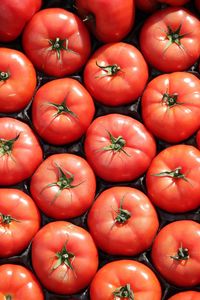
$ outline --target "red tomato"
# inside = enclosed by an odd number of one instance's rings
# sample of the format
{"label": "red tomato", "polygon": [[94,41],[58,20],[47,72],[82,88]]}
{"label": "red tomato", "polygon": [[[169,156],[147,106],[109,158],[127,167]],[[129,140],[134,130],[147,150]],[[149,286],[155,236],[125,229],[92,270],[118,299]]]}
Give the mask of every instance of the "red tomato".
{"label": "red tomato", "polygon": [[186,212],[199,207],[200,205],[200,183],[199,179],[200,177],[200,151],[195,148],[195,147],[187,145],[177,145],[165,149],[154,158],[146,174],[146,184],[149,198],[153,203],[162,209],[172,213]]}
{"label": "red tomato", "polygon": [[121,41],[129,32],[132,28],[134,23],[135,11],[134,0],[117,0],[113,1],[101,0],[75,0],[76,6],[78,13],[87,24],[90,29],[97,38],[98,39],[105,43]]}
{"label": "red tomato", "polygon": [[64,78],[51,81],[42,86],[37,92],[34,98],[32,109],[32,119],[35,129],[44,140],[51,144],[60,145],[70,143],[75,141],[81,137],[89,126],[93,118],[95,110],[93,100],[85,88],[76,80],[69,78]]}
{"label": "red tomato", "polygon": [[200,224],[196,222],[189,220],[183,220],[179,221],[173,222],[162,228],[156,237],[153,245],[151,254],[153,263],[158,270],[161,274],[168,282],[177,286],[187,287],[191,287],[199,284],[200,282]]}
{"label": "red tomato", "polygon": [[141,50],[145,57],[148,63],[159,70],[165,72],[169,72],[186,70],[198,60],[200,51],[200,22],[192,13],[182,8],[171,8],[171,7],[159,11],[155,13],[147,19],[142,28],[140,35],[140,42]]}
{"label": "red tomato", "polygon": [[35,271],[42,284],[50,291],[60,294],[73,294],[78,292],[85,288],[90,282],[96,273],[98,265],[98,255],[96,247],[90,235],[86,230],[71,223],[60,221],[54,222],[45,225],[36,235],[32,244],[32,263]]}
{"label": "red tomato", "polygon": [[38,210],[35,204],[29,196],[23,192],[19,190],[15,189],[0,189],[0,237],[1,235],[0,244],[0,257],[7,257],[19,254],[22,251],[27,247],[31,240],[39,229],[40,225],[40,215]]}
{"label": "red tomato", "polygon": [[17,38],[21,33],[25,25],[31,18],[40,8],[42,4],[42,0],[3,0],[1,1],[0,18],[0,41],[3,42],[8,42],[13,40]]}
{"label": "red tomato", "polygon": [[200,12],[200,1],[199,0],[195,0],[195,5],[199,12]]}
{"label": "red tomato", "polygon": [[194,291],[184,291],[186,292],[181,292],[169,298],[168,300],[199,300],[200,298],[200,292]]}
{"label": "red tomato", "polygon": [[156,145],[152,136],[142,124],[133,118],[124,115],[116,114],[110,114],[96,118],[89,127],[86,133],[86,137],[84,147],[86,156],[88,161],[97,175],[104,180],[116,182],[123,181],[131,181],[137,178],[145,172],[156,153]]}
{"label": "red tomato", "polygon": [[164,74],[157,77],[148,84],[142,97],[142,114],[145,125],[154,135],[161,139],[171,143],[177,143],[190,137],[200,126],[200,80],[195,76],[189,73],[183,72],[176,72],[169,74]]}
{"label": "red tomato", "polygon": [[102,267],[96,274],[91,284],[90,291],[90,300],[97,300],[126,299],[149,300],[161,300],[161,288],[158,280],[153,272],[148,267],[143,264],[133,260],[119,260],[107,264]]}
{"label": "red tomato", "polygon": [[43,153],[38,141],[36,137],[30,127],[24,123],[14,118],[5,117],[0,119],[0,179],[0,185],[13,185],[21,181],[26,179],[32,175],[42,160]]}
{"label": "red tomato", "polygon": [[22,53],[16,50],[5,48],[0,48],[0,58],[1,56],[0,65],[0,112],[6,113],[10,113],[22,110],[27,106],[31,99],[33,95],[34,91],[36,87],[36,73],[34,68],[32,64],[26,56]]}
{"label": "red tomato", "polygon": [[95,197],[96,183],[94,174],[91,168],[84,159],[76,155],[66,153],[64,154],[57,154],[50,156],[41,164],[32,177],[30,187],[31,193],[35,202],[38,206],[47,216],[58,219],[66,219],[79,216],[85,212],[91,205]]}
{"label": "red tomato", "polygon": [[147,13],[150,13],[154,11],[155,10],[156,10],[158,3],[157,5],[157,0],[135,0],[135,1],[137,8]]}
{"label": "red tomato", "polygon": [[142,93],[148,79],[148,67],[141,53],[134,46],[124,43],[115,43],[111,44],[105,45],[97,50],[86,65],[84,72],[84,83],[91,94],[96,100],[105,105],[114,106],[126,104],[136,100]]}
{"label": "red tomato", "polygon": [[159,2],[167,4],[171,6],[180,6],[184,5],[190,1],[191,0],[156,0]]}
{"label": "red tomato", "polygon": [[33,273],[24,267],[20,265],[10,264],[5,264],[0,266],[0,300],[13,300],[11,299],[20,300],[24,299],[35,300],[44,300],[44,296],[41,288]]}
{"label": "red tomato", "polygon": [[27,25],[23,33],[23,37],[22,41],[24,50],[27,55],[36,67],[40,70],[49,75],[60,77],[74,73],[80,70],[81,68],[86,62],[90,54],[91,49],[89,33],[83,23],[75,14],[60,8],[50,8],[42,10],[35,14],[31,20]]}
{"label": "red tomato", "polygon": [[117,255],[135,255],[142,252],[150,247],[158,229],[159,224],[156,212],[148,198],[139,190],[129,187],[112,187],[101,193],[93,204],[88,216],[88,224],[90,232],[97,246],[107,253]]}
{"label": "red tomato", "polygon": [[197,146],[199,150],[200,148],[200,129],[197,133],[196,138]]}

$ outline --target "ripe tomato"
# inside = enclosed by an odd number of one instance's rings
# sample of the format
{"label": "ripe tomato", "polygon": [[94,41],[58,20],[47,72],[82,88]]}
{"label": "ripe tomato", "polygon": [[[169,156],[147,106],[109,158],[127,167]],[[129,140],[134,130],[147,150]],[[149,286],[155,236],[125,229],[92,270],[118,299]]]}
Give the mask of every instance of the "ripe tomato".
{"label": "ripe tomato", "polygon": [[165,149],[158,154],[153,160],[146,174],[146,184],[149,198],[153,203],[162,209],[172,213],[186,212],[199,207],[200,203],[200,180],[199,182],[200,174],[200,151],[195,148],[195,147],[187,145],[177,145]]}
{"label": "ripe tomato", "polygon": [[96,118],[89,127],[86,133],[86,137],[84,147],[86,156],[89,163],[92,167],[95,173],[101,178],[108,181],[118,182],[121,181],[131,181],[137,178],[145,172],[156,153],[156,145],[152,136],[142,124],[133,118],[119,114],[109,114]]}
{"label": "ripe tomato", "polygon": [[200,254],[199,250],[200,246],[200,224],[196,222],[189,220],[182,220],[173,222],[162,228],[156,237],[153,244],[151,255],[154,266],[156,267],[161,274],[168,282],[177,286],[188,287],[194,286],[200,284]]}
{"label": "ripe tomato", "polygon": [[148,79],[148,67],[141,53],[134,46],[124,43],[115,43],[111,44],[105,45],[97,50],[88,62],[84,70],[84,83],[91,94],[96,100],[105,105],[114,106],[127,104],[137,99],[142,93]]}
{"label": "ripe tomato", "polygon": [[167,4],[171,6],[180,6],[184,5],[190,1],[191,0],[156,0],[159,2]]}
{"label": "ripe tomato", "polygon": [[0,48],[0,58],[1,56],[0,65],[0,112],[5,113],[11,113],[19,111],[26,107],[33,95],[34,91],[36,87],[36,73],[34,68],[32,64],[26,56],[22,53],[16,50],[11,49],[7,48]]}
{"label": "ripe tomato", "polygon": [[200,129],[197,133],[196,138],[197,146],[199,150],[200,148]]}
{"label": "ripe tomato", "polygon": [[199,12],[200,12],[200,1],[199,0],[195,0],[195,5]]}
{"label": "ripe tomato", "polygon": [[113,1],[101,0],[75,0],[75,3],[78,13],[86,23],[95,36],[104,43],[115,42],[121,41],[124,37],[128,34],[132,27],[134,22],[135,12],[134,0],[117,0]]}
{"label": "ripe tomato", "polygon": [[95,110],[93,100],[85,88],[76,80],[69,78],[64,78],[51,81],[42,86],[37,92],[34,98],[32,109],[32,119],[35,129],[44,140],[51,144],[60,145],[70,143],[75,141],[83,135],[90,124],[93,118]]}
{"label": "ripe tomato", "polygon": [[91,284],[90,289],[90,300],[97,300],[126,299],[149,300],[161,300],[161,288],[158,280],[153,272],[148,267],[143,264],[133,260],[119,260],[107,264],[102,267],[96,274]]}
{"label": "ripe tomato", "polygon": [[10,264],[5,264],[0,266],[0,300],[13,300],[11,299],[20,300],[24,299],[35,300],[44,300],[44,296],[41,288],[33,273],[24,267],[20,265]]}
{"label": "ripe tomato", "polygon": [[38,206],[47,216],[58,219],[66,219],[79,216],[85,212],[91,205],[94,199],[96,187],[96,182],[94,174],[91,168],[84,159],[76,155],[67,153],[63,154],[57,154],[50,156],[41,164],[32,177],[30,187],[31,193],[34,200]]}
{"label": "ripe tomato", "polygon": [[159,224],[156,212],[148,198],[139,190],[129,187],[112,187],[103,192],[98,196],[91,209],[88,216],[88,224],[90,232],[97,246],[107,253],[117,255],[135,255],[142,252],[150,247],[158,229]]}
{"label": "ripe tomato", "polygon": [[140,34],[140,42],[141,50],[148,63],[159,70],[165,72],[169,72],[186,70],[198,60],[200,51],[200,22],[192,13],[182,8],[171,8],[171,7],[159,11],[150,16],[144,24]]}
{"label": "ripe tomato", "polygon": [[29,126],[22,122],[13,118],[5,117],[0,119],[0,178],[0,185],[13,185],[21,181],[26,179],[32,175],[37,167],[41,163],[43,154],[42,150],[36,137]]}
{"label": "ripe tomato", "polygon": [[71,223],[63,221],[56,221],[58,222],[53,222],[46,225],[36,234],[32,244],[32,263],[35,271],[42,284],[50,291],[60,294],[73,294],[78,292],[85,288],[90,282],[96,273],[98,265],[98,255],[96,247],[90,235],[86,230]]}
{"label": "ripe tomato", "polygon": [[1,235],[0,244],[0,257],[7,257],[19,254],[22,251],[27,247],[31,240],[39,229],[40,225],[40,215],[38,210],[34,202],[28,195],[21,191],[16,189],[0,189],[0,237]]}
{"label": "ripe tomato", "polygon": [[157,77],[150,82],[146,88],[142,97],[142,114],[145,125],[154,135],[161,139],[171,143],[177,143],[191,136],[200,126],[200,80],[195,76],[186,72],[176,72],[169,74],[164,74]]}
{"label": "ripe tomato", "polygon": [[157,5],[158,7],[157,0],[135,0],[135,1],[137,8],[147,13],[150,13],[154,11],[155,9],[156,11]]}
{"label": "ripe tomato", "polygon": [[8,42],[13,40],[17,38],[21,33],[25,25],[31,18],[40,8],[42,4],[42,0],[3,0],[2,2],[1,0],[0,19],[0,41],[3,42]]}
{"label": "ripe tomato", "polygon": [[24,50],[27,55],[36,67],[40,70],[49,75],[60,77],[74,73],[80,70],[87,60],[90,54],[91,49],[89,33],[83,23],[75,14],[60,8],[50,8],[42,10],[35,14],[25,28],[22,41]]}
{"label": "ripe tomato", "polygon": [[200,292],[194,291],[184,291],[186,292],[181,292],[169,298],[168,300],[199,300],[200,298]]}

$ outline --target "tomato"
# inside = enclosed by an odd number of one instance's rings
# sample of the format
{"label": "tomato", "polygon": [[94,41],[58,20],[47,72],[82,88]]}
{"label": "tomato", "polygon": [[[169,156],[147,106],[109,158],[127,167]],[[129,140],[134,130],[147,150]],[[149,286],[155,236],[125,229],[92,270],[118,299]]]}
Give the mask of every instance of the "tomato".
{"label": "tomato", "polygon": [[155,10],[156,10],[158,3],[157,5],[157,0],[135,0],[136,6],[139,9],[147,13],[150,13],[154,11]]}
{"label": "tomato", "polygon": [[42,284],[50,291],[60,294],[73,294],[82,290],[88,285],[96,273],[98,265],[98,255],[96,247],[89,233],[82,228],[65,221],[56,221],[58,222],[53,222],[46,225],[36,234],[32,244],[32,263],[35,271]]}
{"label": "tomato", "polygon": [[63,154],[57,154],[49,156],[39,167],[31,178],[30,189],[33,198],[38,206],[47,216],[58,219],[66,219],[76,217],[84,213],[91,205],[94,199],[96,187],[96,182],[94,174],[91,168],[84,159],[74,154],[65,153]]}
{"label": "tomato", "polygon": [[177,143],[186,139],[196,132],[196,131],[200,126],[200,80],[195,76],[186,72],[176,72],[169,74],[164,74],[157,77],[150,82],[146,88],[142,97],[142,114],[145,125],[154,135],[161,139],[171,143]]}
{"label": "tomato", "polygon": [[134,0],[117,0],[113,1],[101,0],[75,0],[75,4],[78,13],[82,18],[96,37],[96,38],[105,43],[121,41],[129,32],[133,26],[135,15],[135,11]]}
{"label": "tomato", "polygon": [[154,265],[164,278],[170,283],[177,286],[186,287],[191,287],[200,284],[200,254],[199,250],[200,244],[200,224],[196,222],[189,220],[182,220],[173,222],[162,228],[156,237],[154,241],[151,254],[152,260]]}
{"label": "tomato", "polygon": [[152,202],[163,210],[173,213],[177,213],[186,212],[199,207],[200,203],[200,183],[199,179],[200,173],[200,151],[195,148],[195,147],[187,145],[177,145],[165,149],[158,154],[153,160],[146,174],[146,182],[148,194],[149,197]]}
{"label": "tomato", "polygon": [[137,178],[145,172],[156,153],[156,145],[152,136],[142,124],[133,118],[119,114],[111,114],[99,117],[94,120],[89,127],[86,133],[86,137],[84,145],[85,153],[87,160],[97,175],[104,180],[116,182],[123,181],[131,181]]}
{"label": "tomato", "polygon": [[194,291],[184,291],[186,292],[181,292],[169,298],[168,300],[199,300],[200,298],[200,292]]}
{"label": "tomato", "polygon": [[90,232],[97,246],[107,253],[115,255],[135,255],[142,252],[150,247],[158,229],[159,224],[156,212],[148,198],[139,190],[129,187],[117,187],[119,186],[107,189],[98,196],[91,209],[88,216],[88,224]]}
{"label": "tomato", "polygon": [[0,257],[7,257],[19,254],[22,251],[27,247],[31,240],[39,229],[40,225],[40,215],[38,210],[34,202],[28,195],[21,191],[16,189],[4,189],[0,188],[0,237],[1,235],[0,244]]}
{"label": "tomato", "polygon": [[79,71],[86,62],[90,54],[91,49],[89,33],[83,23],[75,14],[60,8],[50,8],[42,10],[35,14],[25,28],[22,39],[23,47],[24,51],[33,63],[35,67],[47,74],[58,77],[62,77]]}
{"label": "tomato", "polygon": [[88,62],[84,70],[84,82],[88,90],[96,100],[105,105],[114,106],[126,104],[136,100],[142,93],[148,79],[148,67],[141,53],[132,45],[124,43],[114,43],[105,45],[97,50]]}
{"label": "tomato", "polygon": [[161,288],[158,280],[153,272],[148,267],[141,263],[133,260],[119,260],[107,264],[102,267],[96,274],[91,284],[90,289],[90,300],[97,300],[126,299],[149,300],[161,300]]}
{"label": "tomato", "polygon": [[36,87],[36,73],[34,68],[32,64],[28,58],[22,53],[16,50],[11,49],[7,48],[0,48],[0,58],[1,56],[0,65],[0,112],[5,113],[10,113],[19,111],[23,109],[27,106],[31,99],[33,95],[34,91]]}
{"label": "tomato", "polygon": [[180,6],[184,5],[190,1],[191,0],[156,0],[159,2],[167,4],[171,6]]}
{"label": "tomato", "polygon": [[4,265],[0,265],[0,300],[13,300],[11,299],[20,300],[24,299],[35,300],[44,300],[44,296],[41,288],[33,273],[24,267],[20,265],[10,264],[2,264]]}
{"label": "tomato", "polygon": [[141,50],[148,63],[159,70],[165,72],[170,72],[186,70],[198,60],[200,51],[200,22],[192,13],[182,8],[171,8],[171,7],[159,11],[150,16],[145,22],[140,33],[140,42]]}
{"label": "tomato", "polygon": [[0,41],[3,42],[8,42],[16,39],[21,33],[25,25],[31,18],[40,8],[42,4],[42,0],[3,0],[2,2],[1,0],[0,21]]}
{"label": "tomato", "polygon": [[56,145],[60,145],[70,143],[75,141],[81,137],[89,126],[93,118],[95,110],[93,99],[84,87],[76,80],[69,78],[64,78],[51,81],[42,86],[37,92],[34,98],[32,109],[32,119],[35,129],[42,138],[49,143]]}
{"label": "tomato", "polygon": [[200,129],[197,133],[196,138],[197,146],[199,150],[200,148]]}
{"label": "tomato", "polygon": [[199,0],[195,0],[195,5],[199,12],[200,12],[200,1]]}
{"label": "tomato", "polygon": [[16,119],[7,117],[2,117],[4,118],[0,118],[0,176],[0,185],[13,185],[21,181],[26,179],[32,175],[42,160],[43,156],[42,150],[36,137],[30,127],[24,123]]}

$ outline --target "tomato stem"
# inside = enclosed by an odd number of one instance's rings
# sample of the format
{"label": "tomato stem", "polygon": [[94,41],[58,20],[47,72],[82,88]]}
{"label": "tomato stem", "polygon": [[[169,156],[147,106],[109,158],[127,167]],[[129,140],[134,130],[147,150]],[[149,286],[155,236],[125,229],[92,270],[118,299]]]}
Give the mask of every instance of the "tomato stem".
{"label": "tomato stem", "polygon": [[66,242],[61,251],[56,253],[57,261],[53,267],[53,270],[57,269],[60,265],[64,264],[69,268],[72,270],[73,270],[73,265],[72,267],[71,260],[76,256],[72,253],[67,251],[66,246]]}
{"label": "tomato stem", "polygon": [[169,256],[175,260],[179,261],[182,260],[188,260],[189,258],[189,250],[187,248],[183,248],[182,245],[178,250],[177,254],[173,256]]}
{"label": "tomato stem", "polygon": [[12,296],[10,295],[5,295],[5,300],[12,300]]}
{"label": "tomato stem", "polygon": [[84,22],[95,21],[95,16],[91,13],[90,13],[84,17],[85,18],[81,20]]}
{"label": "tomato stem", "polygon": [[170,171],[166,171],[155,174],[152,174],[152,176],[163,177],[169,177],[177,179],[182,179],[186,181],[188,181],[184,174],[182,173],[181,172],[182,167],[178,167],[174,170]]}
{"label": "tomato stem", "polygon": [[115,299],[119,299],[117,298],[124,299],[134,300],[134,295],[132,290],[131,289],[130,284],[127,284],[118,288],[113,292],[114,298]]}
{"label": "tomato stem", "polygon": [[70,49],[69,48],[68,43],[69,43],[68,39],[60,39],[58,36],[57,38],[53,40],[54,39],[49,39],[49,44],[51,45],[50,50],[55,50],[57,55],[58,60],[60,60],[60,55],[62,50],[64,50],[71,53],[78,55],[78,53]]}
{"label": "tomato stem", "polygon": [[185,34],[180,34],[181,29],[182,25],[180,24],[178,28],[174,31],[169,25],[168,27],[168,31],[166,33],[166,38],[169,40],[165,48],[165,51],[174,43],[178,45],[178,46],[183,48],[183,45],[181,43],[181,39],[187,35],[187,33]]}
{"label": "tomato stem", "polygon": [[178,104],[182,104],[181,103],[177,103],[178,96],[177,94],[169,95],[168,93],[164,93],[163,96],[162,100],[164,104],[165,103],[168,107],[172,107]]}
{"label": "tomato stem", "polygon": [[52,106],[56,108],[57,108],[57,113],[55,114],[55,118],[56,117],[61,114],[66,113],[68,113],[74,117],[78,118],[77,117],[77,115],[67,107],[66,102],[66,96],[65,98],[61,104],[51,103],[53,102],[48,103],[48,105]]}
{"label": "tomato stem", "polygon": [[13,221],[17,222],[21,222],[20,221],[14,218],[9,215],[7,215],[0,213],[1,221],[3,224],[9,224]]}
{"label": "tomato stem", "polygon": [[127,156],[131,156],[122,148],[125,146],[126,142],[123,138],[122,136],[118,136],[116,139],[110,132],[108,132],[111,144],[107,146],[103,147],[103,150],[107,151],[112,150],[114,152],[118,152],[120,151],[124,152]]}
{"label": "tomato stem", "polygon": [[17,141],[20,135],[19,133],[15,138],[8,140],[1,138],[0,139],[0,154],[4,155],[7,154],[11,154],[13,146],[15,142],[16,141]]}
{"label": "tomato stem", "polygon": [[0,81],[4,81],[8,79],[10,76],[11,75],[7,72],[0,71]]}
{"label": "tomato stem", "polygon": [[106,74],[102,74],[98,76],[96,76],[96,78],[108,76],[112,76],[118,73],[121,69],[117,64],[104,66],[99,65],[97,61],[96,60],[96,65],[100,68],[106,72]]}
{"label": "tomato stem", "polygon": [[117,211],[116,210],[117,215],[115,219],[115,222],[123,224],[131,217],[131,213],[127,210],[123,209],[124,196],[121,200],[120,202],[120,206]]}

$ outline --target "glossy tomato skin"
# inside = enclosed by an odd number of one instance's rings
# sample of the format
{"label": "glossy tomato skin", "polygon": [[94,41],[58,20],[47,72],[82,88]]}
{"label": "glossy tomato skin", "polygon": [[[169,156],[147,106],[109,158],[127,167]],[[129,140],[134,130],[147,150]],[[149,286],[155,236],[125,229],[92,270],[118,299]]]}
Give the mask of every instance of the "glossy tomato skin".
{"label": "glossy tomato skin", "polygon": [[167,4],[171,6],[180,6],[184,5],[190,1],[191,0],[156,0],[159,2]]}
{"label": "glossy tomato skin", "polygon": [[[96,274],[91,284],[90,289],[90,300],[109,300],[114,299],[113,293],[119,288],[128,284],[129,284],[134,296],[134,299],[141,300],[161,300],[161,288],[158,280],[153,272],[148,267],[143,264],[133,260],[119,260],[107,264],[102,267]],[[128,299],[127,297],[123,299]]]}
{"label": "glossy tomato skin", "polygon": [[[140,42],[141,50],[147,62],[160,71],[166,72],[185,71],[198,60],[200,49],[200,21],[190,12],[182,8],[177,8],[171,7],[159,11],[150,16],[146,21],[143,26],[140,33]],[[180,36],[179,40],[175,40],[175,36]],[[170,43],[170,38],[174,42]],[[169,38],[170,32],[173,32]]]}
{"label": "glossy tomato skin", "polygon": [[[84,147],[87,160],[97,175],[104,180],[115,182],[126,181],[131,181],[137,178],[145,172],[156,153],[156,145],[152,136],[140,122],[130,117],[119,114],[111,114],[99,117],[94,120],[89,127],[86,133],[86,137]],[[116,142],[112,142],[111,134],[115,141]]]}
{"label": "glossy tomato skin", "polygon": [[[98,196],[89,212],[87,221],[90,232],[94,240],[96,245],[104,251],[112,255],[136,255],[149,248],[150,247],[158,229],[159,224],[157,215],[155,210],[148,198],[139,190],[129,187],[121,187],[117,186],[108,189],[104,191]],[[124,218],[124,212],[127,217]]]}
{"label": "glossy tomato skin", "polygon": [[[98,265],[98,255],[96,247],[90,235],[86,230],[71,223],[63,221],[56,221],[58,222],[53,222],[46,225],[36,234],[32,244],[32,263],[35,271],[42,284],[49,290],[55,293],[62,294],[74,294],[80,291],[88,285],[96,273]],[[63,263],[56,267],[56,263],[58,262],[58,257],[55,255],[60,252],[65,247],[67,251],[73,255],[73,258],[70,258],[71,268]]]}
{"label": "glossy tomato skin", "polygon": [[[93,97],[102,104],[112,106],[124,105],[136,100],[142,93],[148,79],[148,67],[142,55],[137,48],[129,44],[120,42],[122,43],[114,43],[105,45],[99,48],[93,55],[87,63],[84,70],[84,82],[88,90]],[[108,69],[102,67],[111,66],[116,66],[120,69],[115,73],[110,74]]]}
{"label": "glossy tomato skin", "polygon": [[57,145],[61,145],[73,142],[80,138],[85,132],[89,126],[94,116],[95,110],[93,99],[84,87],[76,80],[69,78],[64,78],[51,81],[42,86],[35,95],[32,107],[32,120],[35,128],[39,135],[46,141],[51,144]]}
{"label": "glossy tomato skin", "polygon": [[31,18],[40,8],[42,4],[42,0],[3,0],[2,2],[1,0],[0,21],[0,41],[3,42],[8,42],[16,39],[21,33],[23,29],[26,24]]}
{"label": "glossy tomato skin", "polygon": [[157,5],[157,0],[135,0],[136,6],[139,9],[147,13],[151,13],[156,10],[158,3]]}
{"label": "glossy tomato skin", "polygon": [[47,9],[44,9],[35,14],[24,30],[22,39],[23,49],[36,68],[49,75],[60,77],[74,73],[80,70],[87,60],[91,50],[90,37],[88,31],[83,23],[75,14],[60,8],[51,8]]}
{"label": "glossy tomato skin", "polygon": [[129,32],[133,26],[135,15],[135,6],[133,0],[117,0],[113,1],[101,0],[76,0],[76,6],[78,14],[84,19],[92,15],[92,19],[87,21],[88,26],[93,33],[96,37],[96,38],[105,43],[118,42],[122,40]]}
{"label": "glossy tomato skin", "polygon": [[197,146],[199,150],[200,148],[200,129],[197,133],[196,138]]}
{"label": "glossy tomato skin", "polygon": [[200,126],[200,81],[195,75],[185,72],[176,72],[174,73],[161,75],[152,80],[148,85],[145,90],[142,97],[142,115],[145,126],[156,136],[161,139],[170,143],[177,143],[188,138],[195,133]]}
{"label": "glossy tomato skin", "polygon": [[[34,93],[36,86],[36,73],[34,68],[32,64],[28,58],[21,52],[13,49],[5,48],[0,48],[0,54],[1,58],[0,63],[0,113],[11,113],[19,111],[23,109],[27,106],[31,99]],[[1,79],[5,76],[9,78],[6,79]]]}
{"label": "glossy tomato skin", "polygon": [[[191,220],[182,220],[173,222],[162,228],[156,237],[153,244],[152,249],[151,255],[152,259],[154,265],[164,278],[170,283],[177,286],[184,287],[191,287],[200,284],[200,254],[199,250],[200,244],[200,224]],[[173,257],[177,257],[179,249],[181,249],[188,252],[188,258],[182,259],[176,259]]]}
{"label": "glossy tomato skin", "polygon": [[186,292],[181,292],[169,298],[168,300],[199,300],[200,298],[200,292],[194,291],[184,291]]}
{"label": "glossy tomato skin", "polygon": [[49,156],[38,168],[31,179],[30,188],[31,193],[34,200],[40,209],[48,216],[57,219],[66,219],[79,216],[85,212],[91,205],[95,197],[96,181],[94,173],[85,159],[73,154],[66,153],[64,154],[57,154]]}
{"label": "glossy tomato skin", "polygon": [[45,299],[41,288],[40,285],[32,272],[26,268],[20,265],[10,264],[4,264],[0,266],[0,298],[1,300],[8,299],[10,298],[4,298],[9,296],[16,300],[28,299],[33,300],[43,300]]}
{"label": "glossy tomato skin", "polygon": [[0,160],[0,185],[13,185],[22,181],[26,179],[32,175],[38,166],[42,161],[43,153],[39,143],[36,137],[30,127],[26,124],[16,119],[8,117],[0,118],[0,151],[1,155]]}
{"label": "glossy tomato skin", "polygon": [[[146,183],[148,195],[152,203],[164,210],[173,213],[181,213],[189,211],[199,207],[200,203],[199,193],[200,195],[200,184],[199,180],[200,172],[200,154],[199,150],[192,146],[186,145],[176,145],[167,148],[159,153],[152,161],[146,175]],[[177,171],[173,176],[173,171]]]}
{"label": "glossy tomato skin", "polygon": [[10,189],[2,188],[0,191],[0,237],[1,235],[0,244],[0,257],[6,257],[13,256],[18,254],[26,248],[36,233],[39,229],[40,225],[40,213],[32,199],[28,195],[21,191],[16,189]]}

